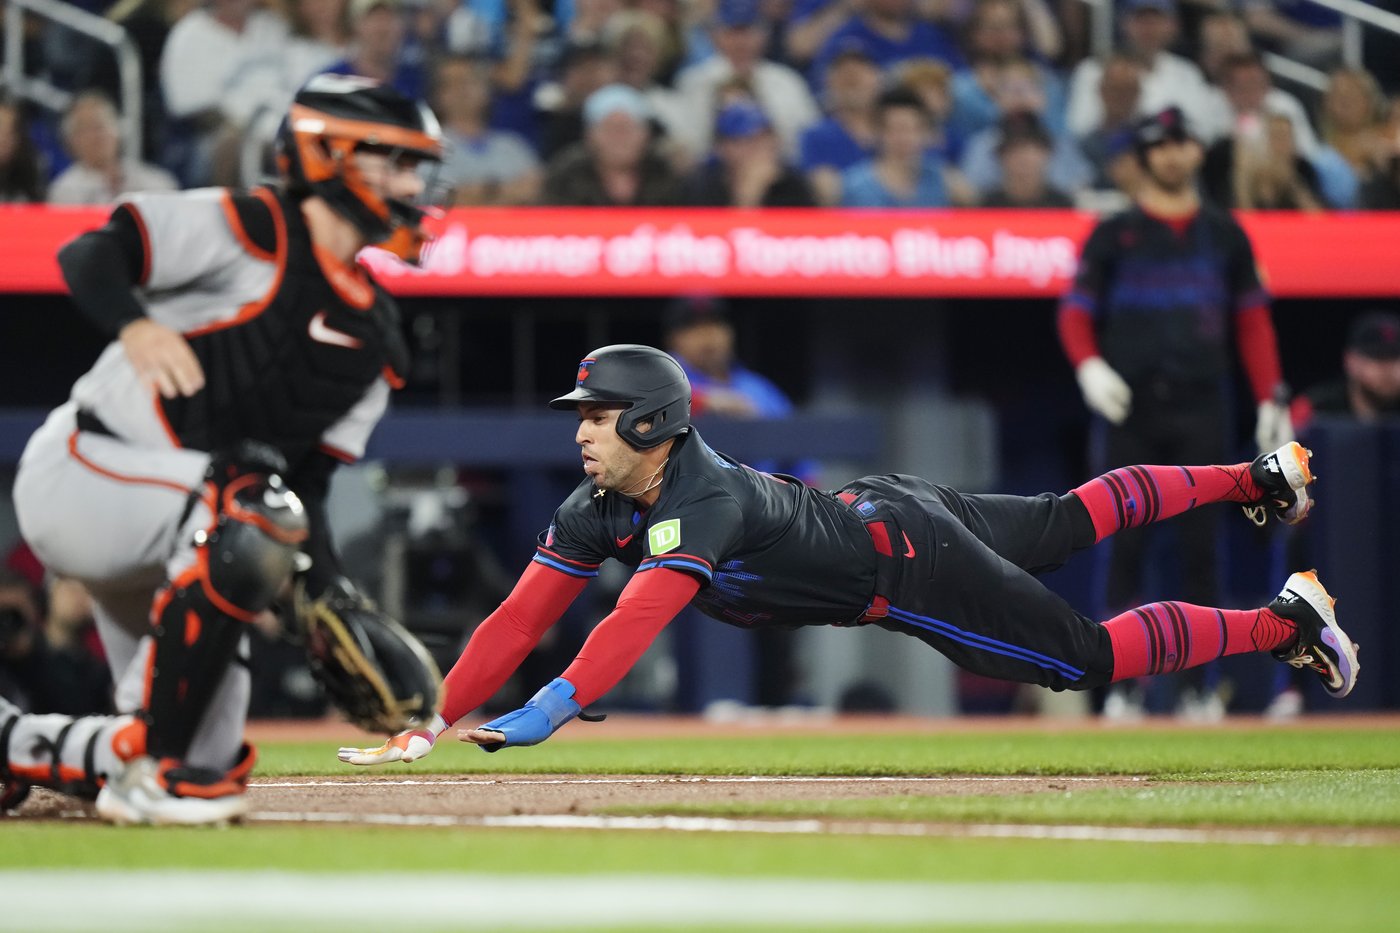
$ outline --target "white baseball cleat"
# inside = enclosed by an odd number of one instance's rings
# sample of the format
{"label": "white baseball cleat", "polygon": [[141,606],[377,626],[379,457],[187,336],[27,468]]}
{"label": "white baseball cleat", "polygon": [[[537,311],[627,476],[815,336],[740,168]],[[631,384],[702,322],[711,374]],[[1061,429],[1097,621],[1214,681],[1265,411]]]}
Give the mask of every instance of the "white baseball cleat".
{"label": "white baseball cleat", "polygon": [[248,811],[247,795],[241,792],[207,796],[181,795],[168,790],[167,773],[163,774],[156,760],[146,755],[131,761],[116,780],[109,780],[99,793],[95,805],[98,815],[104,820],[119,825],[218,825],[241,819]]}
{"label": "white baseball cleat", "polygon": [[1249,470],[1251,478],[1265,494],[1259,502],[1243,506],[1246,516],[1257,525],[1264,526],[1270,511],[1280,521],[1286,524],[1296,524],[1305,518],[1314,504],[1306,487],[1315,480],[1310,468],[1311,451],[1296,442],[1290,442],[1272,453],[1262,454],[1251,463]]}
{"label": "white baseball cleat", "polygon": [[1357,647],[1337,624],[1333,600],[1317,578],[1315,570],[1291,574],[1280,595],[1269,604],[1269,610],[1295,623],[1299,636],[1292,646],[1272,652],[1275,658],[1294,667],[1309,669],[1318,675],[1328,693],[1337,698],[1346,697],[1354,687],[1359,670]]}

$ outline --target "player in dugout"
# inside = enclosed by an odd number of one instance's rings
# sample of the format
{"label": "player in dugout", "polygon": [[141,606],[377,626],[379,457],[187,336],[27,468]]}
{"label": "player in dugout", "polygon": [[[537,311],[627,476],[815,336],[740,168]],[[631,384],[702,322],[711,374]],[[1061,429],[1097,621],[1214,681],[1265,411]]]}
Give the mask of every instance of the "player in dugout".
{"label": "player in dugout", "polygon": [[1332,600],[1313,572],[1293,573],[1269,606],[1240,610],[1158,601],[1100,623],[1085,617],[1034,578],[1120,530],[1160,521],[1207,504],[1224,502],[1262,508],[1287,524],[1302,520],[1311,506],[1309,452],[1293,441],[1249,463],[1206,466],[1130,466],[1102,475],[1061,496],[966,495],[913,476],[892,474],[862,478],[833,493],[813,489],[790,477],[756,471],[709,447],[690,423],[691,386],[675,359],[649,346],[613,345],[594,351],[580,362],[573,390],[551,401],[551,408],[575,411],[584,479],[554,515],[520,581],[498,609],[478,627],[445,681],[442,710],[426,727],[401,732],[379,748],[341,748],[340,760],[358,765],[417,760],[430,752],[438,736],[493,695],[609,557],[636,568],[613,611],[597,625],[570,666],[519,709],[456,735],[489,751],[542,742],[612,688],[687,603],[720,621],[739,626],[871,625],[917,637],[976,674],[1064,689],[1085,690],[1127,678],[1180,670],[1229,654],[1270,650],[1279,661],[1316,672],[1332,696],[1347,696],[1359,673],[1355,646],[1337,625]]}

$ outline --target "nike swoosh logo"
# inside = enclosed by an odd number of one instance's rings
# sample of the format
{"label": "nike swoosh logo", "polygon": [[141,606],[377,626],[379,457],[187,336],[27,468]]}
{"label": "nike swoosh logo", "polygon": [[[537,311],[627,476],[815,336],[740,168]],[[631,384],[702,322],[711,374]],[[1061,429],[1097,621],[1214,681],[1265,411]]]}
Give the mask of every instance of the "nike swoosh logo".
{"label": "nike swoosh logo", "polygon": [[616,545],[620,548],[626,547],[633,539],[635,532],[623,538],[615,538]]}
{"label": "nike swoosh logo", "polygon": [[906,546],[906,550],[904,554],[905,558],[913,558],[915,555],[915,550],[907,535],[907,532],[901,532]]}
{"label": "nike swoosh logo", "polygon": [[363,345],[363,341],[351,335],[335,329],[326,324],[326,313],[323,309],[315,314],[309,323],[308,332],[312,339],[326,344],[353,349],[358,349]]}

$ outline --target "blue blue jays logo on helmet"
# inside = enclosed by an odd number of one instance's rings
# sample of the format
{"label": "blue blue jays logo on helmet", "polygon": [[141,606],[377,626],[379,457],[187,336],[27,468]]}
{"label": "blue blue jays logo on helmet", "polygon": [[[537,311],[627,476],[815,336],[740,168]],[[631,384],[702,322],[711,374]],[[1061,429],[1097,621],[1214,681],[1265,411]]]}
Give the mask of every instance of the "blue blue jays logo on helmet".
{"label": "blue blue jays logo on helmet", "polygon": [[578,372],[576,378],[576,386],[581,386],[589,376],[591,368],[597,360],[590,358],[586,358],[580,362]]}

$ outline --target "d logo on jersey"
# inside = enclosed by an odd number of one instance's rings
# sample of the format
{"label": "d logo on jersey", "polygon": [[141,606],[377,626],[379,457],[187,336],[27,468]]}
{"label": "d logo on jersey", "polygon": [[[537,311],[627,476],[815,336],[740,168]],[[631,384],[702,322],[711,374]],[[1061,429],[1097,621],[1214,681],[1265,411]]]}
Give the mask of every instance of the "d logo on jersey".
{"label": "d logo on jersey", "polygon": [[671,519],[657,524],[651,527],[648,532],[651,556],[656,556],[673,550],[679,546],[681,540],[679,519]]}

